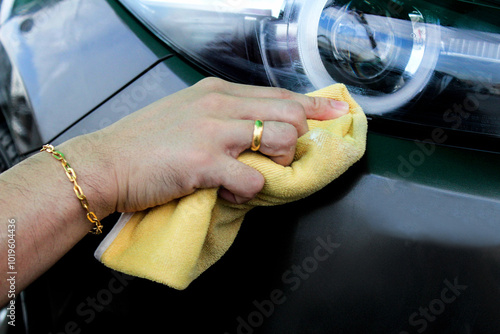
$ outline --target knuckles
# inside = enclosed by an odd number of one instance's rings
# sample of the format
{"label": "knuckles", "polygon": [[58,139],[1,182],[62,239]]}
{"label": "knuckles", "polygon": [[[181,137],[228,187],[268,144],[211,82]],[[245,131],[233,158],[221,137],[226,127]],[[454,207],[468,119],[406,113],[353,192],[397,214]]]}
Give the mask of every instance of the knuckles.
{"label": "knuckles", "polygon": [[263,141],[261,148],[262,153],[270,156],[276,163],[286,166],[290,164],[293,160],[293,159],[298,138],[298,133],[295,127],[287,123],[276,122],[271,124],[268,128],[264,130]]}
{"label": "knuckles", "polygon": [[220,118],[226,118],[231,116],[242,102],[239,98],[230,95],[219,91],[209,91],[198,95],[195,101],[193,101],[192,107],[200,112],[198,115],[200,118],[203,115],[211,117]]}
{"label": "knuckles", "polygon": [[293,92],[284,88],[273,88],[276,92],[277,98],[285,100],[290,100],[294,99],[295,95]]}
{"label": "knuckles", "polygon": [[297,143],[298,135],[296,128],[286,123],[282,123],[284,128],[283,135],[280,137],[281,141],[281,149],[286,152],[288,152],[293,149],[294,149]]}
{"label": "knuckles", "polygon": [[200,88],[204,90],[211,91],[223,91],[226,87],[228,83],[228,82],[225,81],[219,78],[213,77],[208,77],[203,79],[196,83],[193,87]]}
{"label": "knuckles", "polygon": [[321,112],[325,107],[325,101],[326,100],[315,97],[308,96],[307,98],[309,102],[309,110],[314,114]]}

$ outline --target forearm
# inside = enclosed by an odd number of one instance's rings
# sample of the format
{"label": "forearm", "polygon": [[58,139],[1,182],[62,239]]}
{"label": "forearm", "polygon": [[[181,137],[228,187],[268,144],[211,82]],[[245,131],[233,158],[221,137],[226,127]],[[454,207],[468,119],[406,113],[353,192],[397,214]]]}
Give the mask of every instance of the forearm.
{"label": "forearm", "polygon": [[[14,275],[15,279],[16,293],[21,291],[56,262],[83,237],[88,233],[92,226],[86,215],[60,162],[46,152],[40,152],[0,175],[0,220],[1,252],[3,260],[0,266],[2,280],[0,296],[0,304],[7,302],[9,285],[5,284],[7,278]],[[61,145],[57,149],[64,153],[67,160],[76,172],[78,182],[87,198],[91,209],[100,220],[114,211],[107,198],[103,197],[105,193],[102,188],[107,186],[105,175],[106,164],[95,151],[88,138],[82,137]],[[7,261],[9,246],[16,251],[14,264]],[[8,245],[11,238],[10,244],[15,243],[15,249]]]}

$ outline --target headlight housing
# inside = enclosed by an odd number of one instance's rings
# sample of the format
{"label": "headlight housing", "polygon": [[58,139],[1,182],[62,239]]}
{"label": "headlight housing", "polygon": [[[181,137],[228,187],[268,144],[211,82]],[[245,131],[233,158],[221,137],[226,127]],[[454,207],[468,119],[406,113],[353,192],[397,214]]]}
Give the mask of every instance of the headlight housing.
{"label": "headlight housing", "polygon": [[304,93],[338,82],[346,83],[354,97],[373,119],[382,119],[459,131],[487,135],[491,138],[500,138],[500,33],[499,23],[500,10],[489,1],[478,1],[474,4],[453,0],[443,0],[437,6],[429,1],[374,0],[370,1],[353,0],[119,0],[171,47],[211,73],[234,81],[252,84],[277,86]]}

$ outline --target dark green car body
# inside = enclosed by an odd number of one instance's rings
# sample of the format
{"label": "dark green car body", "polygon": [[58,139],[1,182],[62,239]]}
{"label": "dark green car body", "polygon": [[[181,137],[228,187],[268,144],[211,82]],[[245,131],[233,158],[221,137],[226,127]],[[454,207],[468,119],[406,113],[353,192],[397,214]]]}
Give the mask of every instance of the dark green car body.
{"label": "dark green car body", "polygon": [[[369,130],[366,154],[361,160],[323,190],[301,201],[278,207],[253,209],[246,217],[237,239],[226,255],[184,291],[177,291],[163,285],[115,272],[103,266],[91,256],[102,238],[87,237],[19,297],[16,329],[3,323],[1,328],[7,333],[109,333],[183,332],[224,333],[438,333],[443,334],[500,333],[500,160],[499,133],[486,135],[458,132],[454,129],[385,120],[369,115]],[[100,129],[162,97],[189,86],[211,73],[172,50],[116,1],[51,0],[47,1],[14,1],[10,14],[0,25],[0,106],[6,131],[2,152],[4,165],[8,166],[38,150],[46,141],[56,145],[72,137]],[[473,2],[475,6],[487,6],[496,18],[500,12],[495,1]],[[107,231],[117,219],[116,215],[103,222]]]}

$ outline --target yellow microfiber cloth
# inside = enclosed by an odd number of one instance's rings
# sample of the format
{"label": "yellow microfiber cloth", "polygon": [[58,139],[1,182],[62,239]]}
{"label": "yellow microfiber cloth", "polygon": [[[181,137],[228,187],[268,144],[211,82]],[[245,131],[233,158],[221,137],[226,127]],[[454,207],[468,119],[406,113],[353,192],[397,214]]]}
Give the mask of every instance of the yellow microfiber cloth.
{"label": "yellow microfiber cloth", "polygon": [[124,214],[96,251],[95,257],[109,267],[127,274],[148,279],[165,284],[176,289],[184,289],[203,272],[223,256],[235,239],[246,213],[255,206],[270,206],[283,204],[298,200],[312,194],[325,186],[342,174],[364,154],[366,144],[367,120],[361,108],[352,98],[343,84],[337,84],[309,94],[314,96],[331,98],[348,102],[350,109],[349,113],[337,119],[324,121],[308,120],[309,130],[306,134],[299,138],[293,163],[286,167],[277,164],[262,154],[253,152],[244,152],[238,159],[259,171],[265,177],[265,184],[262,190],[254,199],[243,205],[233,204],[217,197],[217,189],[201,189],[190,195],[142,212],[130,214]]}

